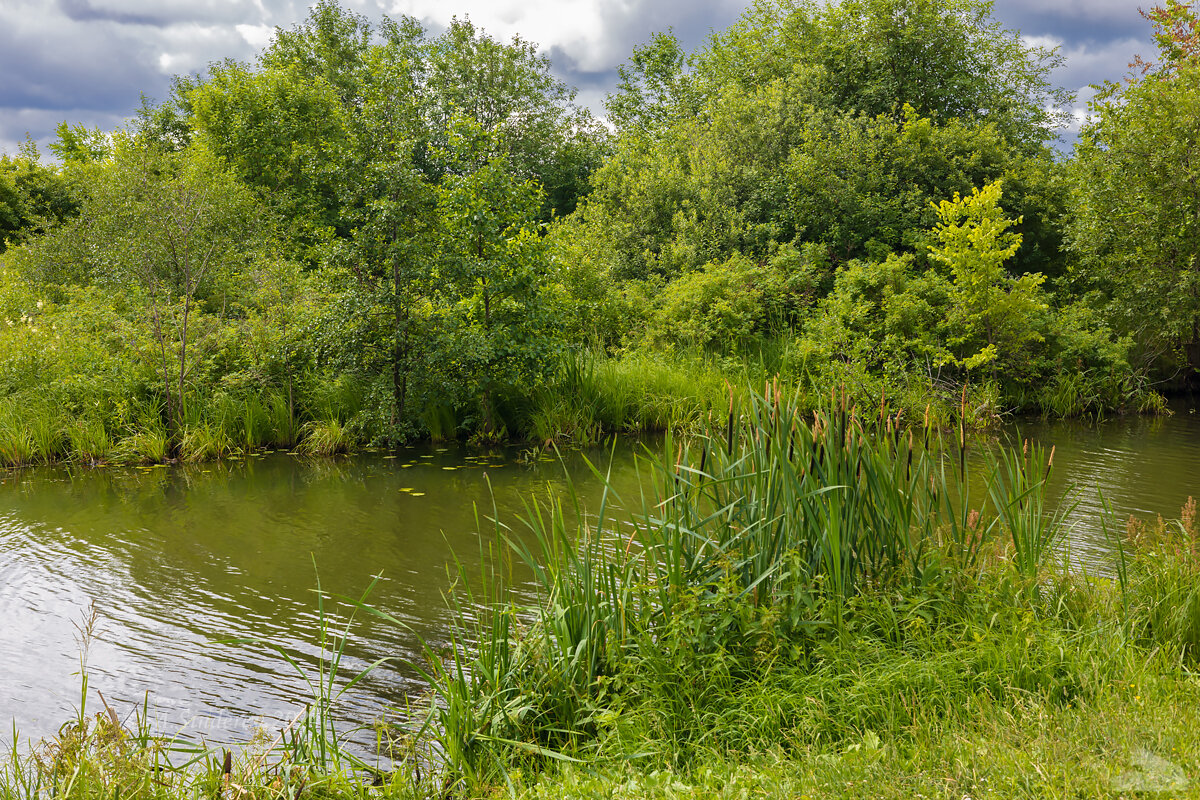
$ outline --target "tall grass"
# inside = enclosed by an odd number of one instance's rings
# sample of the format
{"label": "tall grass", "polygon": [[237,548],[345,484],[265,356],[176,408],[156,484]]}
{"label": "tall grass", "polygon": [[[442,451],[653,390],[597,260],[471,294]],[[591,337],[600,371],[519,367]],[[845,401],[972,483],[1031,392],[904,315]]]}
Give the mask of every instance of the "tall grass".
{"label": "tall grass", "polygon": [[1178,520],[1166,521],[1161,518],[1146,523],[1130,517],[1125,532],[1131,556],[1127,576],[1123,576],[1127,591],[1123,593],[1133,637],[1167,649],[1181,662],[1191,667],[1200,666],[1200,517],[1195,500],[1189,496]]}
{"label": "tall grass", "polygon": [[182,461],[197,462],[221,459],[238,452],[238,448],[228,430],[219,422],[204,421],[189,425],[181,434],[178,445],[178,456]]}
{"label": "tall grass", "polygon": [[336,418],[309,421],[301,429],[302,439],[296,450],[311,456],[331,456],[348,452],[354,443],[355,438],[350,426]]}
{"label": "tall grass", "polygon": [[[947,458],[932,424],[915,431],[901,424],[885,403],[864,414],[844,394],[835,393],[820,411],[809,412],[807,398],[772,381],[763,392],[725,392],[721,424],[686,438],[668,437],[662,451],[644,458],[641,498],[618,498],[609,486],[594,513],[585,513],[573,491],[547,501],[530,501],[517,529],[496,522],[493,553],[484,553],[484,579],[474,589],[461,567],[455,602],[457,621],[448,661],[429,653],[434,697],[423,731],[434,734],[445,774],[467,786],[505,778],[507,768],[527,760],[571,760],[591,751],[628,696],[621,689],[657,673],[668,687],[690,669],[697,687],[719,674],[732,682],[793,648],[850,647],[850,620],[861,614],[863,598],[920,597],[944,590],[946,573],[969,577],[993,535],[1013,528],[1017,509],[1028,528],[1017,533],[1036,543],[1050,543],[1054,533],[1034,531],[1045,485],[1030,459],[994,460],[988,465],[991,503],[972,509],[962,436],[953,457]],[[513,607],[505,596],[504,558],[519,558],[533,574],[540,601],[532,608]],[[692,716],[706,701],[684,685],[675,691],[679,713]],[[938,604],[907,601],[910,622],[892,621],[898,630],[916,620],[931,621]],[[632,511],[620,525],[612,522],[610,502]],[[703,725],[688,725],[684,739],[702,735]],[[1046,557],[1048,546],[1033,546],[1028,557]]]}
{"label": "tall grass", "polygon": [[114,450],[114,457],[120,462],[128,464],[145,464],[162,463],[170,457],[170,438],[161,422],[156,420],[143,421],[135,430],[118,441]]}
{"label": "tall grass", "polygon": [[13,406],[8,406],[0,415],[0,461],[6,466],[13,467],[26,465],[34,462],[36,450],[28,428],[20,418]]}
{"label": "tall grass", "polygon": [[299,425],[296,418],[293,401],[279,391],[271,391],[266,396],[265,409],[267,417],[266,423],[268,429],[271,433],[271,439],[267,443],[284,448],[291,448],[297,443],[299,436]]}
{"label": "tall grass", "polygon": [[1026,441],[1021,451],[1002,449],[996,454],[989,492],[1003,528],[1009,533],[1015,567],[1026,577],[1034,577],[1065,533],[1067,518],[1078,503],[1067,499],[1052,510],[1047,508],[1045,487],[1053,465],[1054,448],[1048,453],[1039,445]]}
{"label": "tall grass", "polygon": [[98,417],[85,416],[74,420],[67,426],[67,433],[73,458],[88,464],[103,463],[111,459],[114,453],[114,443],[102,419]]}
{"label": "tall grass", "polygon": [[584,445],[597,444],[606,434],[698,429],[706,420],[711,409],[721,406],[731,380],[741,385],[751,366],[723,362],[702,352],[665,354],[637,351],[616,358],[582,350],[567,355],[555,379],[535,391],[522,418],[512,427],[534,442],[563,441]]}

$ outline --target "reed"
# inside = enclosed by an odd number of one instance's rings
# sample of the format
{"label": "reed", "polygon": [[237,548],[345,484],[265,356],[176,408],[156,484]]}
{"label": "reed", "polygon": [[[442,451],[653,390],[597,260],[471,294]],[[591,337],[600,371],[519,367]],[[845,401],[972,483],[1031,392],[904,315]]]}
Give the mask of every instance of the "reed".
{"label": "reed", "polygon": [[266,415],[266,428],[270,431],[268,444],[283,448],[291,448],[296,444],[299,438],[299,425],[296,418],[293,401],[281,391],[270,391],[265,396],[264,408]]}
{"label": "reed", "polygon": [[113,441],[103,421],[96,417],[84,417],[75,420],[67,426],[67,435],[72,458],[87,464],[104,463],[113,457],[115,450]]}
{"label": "reed", "polygon": [[1196,503],[1190,496],[1177,520],[1166,521],[1161,517],[1147,522],[1130,517],[1126,525],[1122,551],[1127,561],[1119,577],[1126,588],[1122,593],[1131,634],[1135,639],[1163,649],[1179,662],[1193,668],[1200,664],[1200,524],[1197,520]]}
{"label": "reed", "polygon": [[[865,414],[836,392],[822,409],[810,414],[805,397],[770,381],[761,393],[726,391],[723,420],[688,438],[669,436],[661,452],[645,455],[641,497],[619,499],[601,472],[593,468],[606,487],[598,509],[584,509],[570,486],[557,498],[529,501],[516,529],[495,521],[489,549],[480,552],[483,579],[472,582],[460,563],[453,602],[456,624],[447,659],[427,652],[433,697],[420,731],[435,738],[443,773],[465,788],[505,778],[510,768],[531,760],[569,762],[594,752],[606,723],[624,701],[619,686],[655,684],[652,696],[676,698],[660,719],[693,719],[677,730],[671,747],[681,752],[708,735],[695,716],[708,702],[696,686],[732,688],[781,652],[820,646],[851,647],[856,640],[849,623],[877,598],[916,597],[940,591],[948,571],[965,574],[978,567],[992,537],[1016,524],[992,510],[971,510],[963,433],[954,458],[948,458],[933,425],[915,431],[901,424],[885,403]],[[1027,458],[990,464],[992,498],[1013,518],[1030,527],[1017,533],[1036,545],[1026,554],[1044,556],[1055,533],[1031,529],[1051,519],[1029,511],[1043,502],[1044,482],[1036,462]],[[517,607],[506,598],[506,559],[523,561],[539,591],[537,605]],[[931,601],[913,604],[910,621],[891,619],[897,632],[948,608]],[[628,509],[622,522],[613,521],[613,506]],[[1040,685],[1055,686],[1053,669]],[[679,687],[679,675],[700,670]]]}
{"label": "reed", "polygon": [[223,425],[218,422],[204,421],[187,426],[179,438],[178,455],[181,460],[191,462],[209,461],[228,457],[238,451],[237,445]]}
{"label": "reed", "polygon": [[24,423],[28,432],[34,458],[40,463],[52,463],[60,459],[66,454],[67,442],[62,421],[58,413],[54,411],[48,403],[34,403],[26,406],[24,410]]}
{"label": "reed", "polygon": [[988,491],[995,511],[1003,528],[1009,535],[1013,553],[1013,563],[1024,577],[1034,578],[1065,533],[1067,518],[1078,503],[1068,498],[1052,510],[1047,507],[1046,487],[1053,465],[1053,448],[1047,453],[1043,447],[1026,441],[1022,450],[1002,449],[996,453]]}
{"label": "reed", "polygon": [[303,437],[296,449],[301,453],[312,456],[331,456],[348,452],[355,442],[350,426],[336,418],[311,421],[302,426],[301,431]]}
{"label": "reed", "polygon": [[0,414],[0,463],[7,467],[17,467],[33,463],[36,450],[31,436],[28,429],[23,423],[16,408],[8,404]]}

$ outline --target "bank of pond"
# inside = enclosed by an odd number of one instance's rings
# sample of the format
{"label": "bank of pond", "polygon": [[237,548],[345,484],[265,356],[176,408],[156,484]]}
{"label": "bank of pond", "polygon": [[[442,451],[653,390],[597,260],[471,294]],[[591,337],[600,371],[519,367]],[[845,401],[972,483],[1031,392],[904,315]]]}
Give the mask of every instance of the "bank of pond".
{"label": "bank of pond", "polygon": [[463,449],[443,443],[332,460],[258,451],[234,461],[92,469],[64,466],[12,471],[0,486],[0,610],[6,619],[0,669],[20,736],[0,770],[0,797],[457,797],[501,795],[575,797],[1090,797],[1162,792],[1188,796],[1200,765],[1200,687],[1193,675],[1200,649],[1200,526],[1193,500],[1200,424],[1185,406],[1166,417],[1129,417],[1102,425],[1022,423],[986,440],[934,421],[914,425],[886,402],[864,412],[839,394],[812,404],[773,385],[743,393],[685,433],[557,454],[551,448]]}

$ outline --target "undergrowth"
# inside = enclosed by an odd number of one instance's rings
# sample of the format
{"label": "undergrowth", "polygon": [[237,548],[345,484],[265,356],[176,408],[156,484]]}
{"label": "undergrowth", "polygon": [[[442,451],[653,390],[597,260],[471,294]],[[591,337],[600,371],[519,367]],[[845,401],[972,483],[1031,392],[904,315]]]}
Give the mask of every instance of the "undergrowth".
{"label": "undergrowth", "polygon": [[[724,414],[643,458],[640,496],[620,498],[609,488],[596,508],[586,508],[570,488],[548,500],[530,500],[518,521],[496,519],[480,539],[478,566],[457,559],[455,587],[448,596],[455,618],[447,646],[427,646],[419,668],[430,689],[387,734],[389,767],[374,767],[346,753],[330,712],[363,675],[338,677],[337,666],[349,628],[320,642],[329,659],[310,682],[314,699],[280,735],[235,754],[199,749],[182,758],[167,741],[103,715],[66,725],[55,740],[10,758],[0,775],[0,800],[48,797],[488,797],[506,793],[536,797],[1081,797],[1162,792],[1185,797],[1199,768],[1200,551],[1194,502],[1174,521],[1130,522],[1115,540],[1112,577],[1074,575],[1060,549],[1066,513],[1044,503],[1053,456],[1032,445],[982,458],[986,491],[972,496],[964,429],[943,437],[937,424],[907,427],[885,403],[865,414],[839,393],[811,412],[806,399],[771,383],[765,392],[726,393]],[[536,602],[516,603],[510,591],[514,562],[523,562],[537,590]],[[389,619],[362,597],[348,607]]]}

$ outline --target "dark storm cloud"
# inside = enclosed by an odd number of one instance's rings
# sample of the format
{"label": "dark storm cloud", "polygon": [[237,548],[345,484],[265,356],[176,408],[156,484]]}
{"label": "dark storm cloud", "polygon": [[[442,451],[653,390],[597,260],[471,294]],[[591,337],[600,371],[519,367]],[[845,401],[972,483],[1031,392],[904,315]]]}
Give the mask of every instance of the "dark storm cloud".
{"label": "dark storm cloud", "polygon": [[1057,2],[1036,2],[1032,0],[1009,0],[995,4],[996,17],[1007,25],[1031,34],[1056,36],[1069,41],[1103,41],[1124,38],[1147,29],[1138,12],[1138,3],[1127,0],[1061,0]]}
{"label": "dark storm cloud", "polygon": [[98,35],[95,30],[89,35],[81,33],[64,41],[49,31],[40,35],[4,24],[0,15],[0,69],[6,77],[0,84],[0,109],[23,108],[50,109],[88,109],[107,111],[127,107],[131,96],[135,102],[140,88],[155,85],[162,77],[147,61],[153,61],[153,53],[143,42],[122,36],[110,38]]}
{"label": "dark storm cloud", "polygon": [[161,14],[137,13],[132,13],[96,7],[88,0],[60,0],[59,6],[65,15],[70,19],[77,22],[107,21],[122,24],[156,26],[163,26],[169,24],[170,20]]}
{"label": "dark storm cloud", "polygon": [[1005,0],[995,5],[996,18],[1007,26],[1017,29],[1027,36],[1050,38],[1059,42],[1068,61],[1059,74],[1079,86],[1122,78],[1128,72],[1128,64],[1137,55],[1151,56],[1154,50],[1149,23],[1138,13],[1139,3],[1129,0],[1060,0],[1056,2],[1037,2],[1033,0]]}
{"label": "dark storm cloud", "polygon": [[262,23],[263,14],[255,2],[110,0],[61,0],[55,4],[34,0],[4,0],[0,10],[0,150],[11,152],[27,133],[43,144],[62,120],[111,130],[138,109],[141,94],[162,100],[168,94],[170,75],[203,68],[209,61],[229,55],[245,59],[255,51],[235,26],[244,23]]}
{"label": "dark storm cloud", "polygon": [[[5,0],[0,5],[0,149],[11,151],[27,131],[43,142],[63,119],[109,129],[136,111],[141,93],[160,100],[167,96],[170,75],[203,70],[209,62],[225,58],[250,59],[267,43],[275,26],[290,28],[308,14],[305,0]],[[383,14],[416,16],[434,33],[446,26],[452,13],[468,17],[491,34],[504,38],[517,34],[540,45],[551,58],[556,73],[579,90],[579,102],[599,111],[616,82],[616,66],[628,58],[634,45],[646,42],[652,33],[672,29],[689,51],[701,45],[712,31],[722,30],[738,18],[747,0],[450,0],[341,0],[346,7],[375,21]],[[997,0],[994,14],[1003,24],[1040,43],[1060,44],[1069,64],[1054,75],[1057,82],[1074,91],[1104,80],[1120,80],[1136,52],[1152,56],[1148,25],[1138,14],[1136,0]]]}

